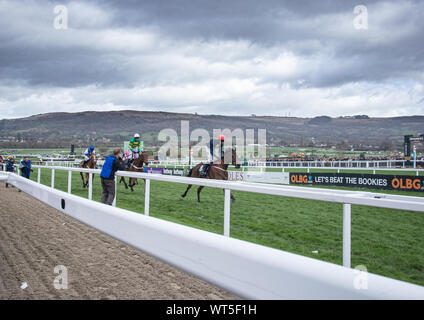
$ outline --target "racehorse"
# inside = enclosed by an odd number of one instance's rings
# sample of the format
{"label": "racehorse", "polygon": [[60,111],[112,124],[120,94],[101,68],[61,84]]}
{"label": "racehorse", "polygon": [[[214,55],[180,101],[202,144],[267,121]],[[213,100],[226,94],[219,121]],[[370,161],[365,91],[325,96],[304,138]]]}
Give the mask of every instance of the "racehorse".
{"label": "racehorse", "polygon": [[[213,179],[222,180],[228,180],[228,172],[227,170],[229,165],[222,162],[221,160],[221,164],[212,164],[209,169],[208,175],[206,177],[202,177],[199,172],[201,167],[203,163],[198,164],[189,171],[188,177],[201,178]],[[224,155],[224,159],[227,159],[229,151],[231,153],[232,163],[236,168],[240,168],[240,164],[238,163],[235,149],[228,149]],[[204,186],[198,186],[197,192],[198,202],[200,202],[200,193]],[[187,190],[180,196],[184,198],[187,194],[192,185],[188,185]],[[236,200],[230,191],[230,193],[232,202],[235,202]]]}
{"label": "racehorse", "polygon": [[[94,154],[92,154],[90,159],[87,163],[85,168],[94,169],[96,168],[96,162],[97,162],[96,158]],[[86,173],[86,180],[84,180],[84,177],[82,172],[80,172],[83,184],[83,188],[88,187],[89,183],[89,173]],[[82,168],[84,163],[84,160],[82,160],[79,165],[79,168]],[[93,179],[94,182],[94,173],[92,177]]]}
{"label": "racehorse", "polygon": [[[129,169],[126,169],[125,171],[142,172],[144,171],[143,164],[148,165],[148,156],[147,152],[142,152],[138,158],[134,160]],[[125,187],[127,190],[129,185],[131,192],[134,192],[133,186],[137,183],[137,178],[129,178],[129,181],[128,186],[125,180],[125,177],[122,176],[119,183],[124,182]]]}

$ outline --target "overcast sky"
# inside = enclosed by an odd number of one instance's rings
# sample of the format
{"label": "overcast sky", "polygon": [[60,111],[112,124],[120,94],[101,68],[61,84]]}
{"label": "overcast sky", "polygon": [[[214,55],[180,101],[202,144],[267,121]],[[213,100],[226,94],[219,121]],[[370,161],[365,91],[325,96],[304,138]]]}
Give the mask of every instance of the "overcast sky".
{"label": "overcast sky", "polygon": [[[383,117],[424,114],[424,1],[404,0],[383,1],[349,0],[208,0],[56,1],[0,0],[0,118],[14,118],[49,112],[103,111],[128,109],[229,115],[330,116],[364,114]],[[63,29],[64,21],[57,18],[65,11],[54,11],[56,5],[63,5],[67,11],[67,29]],[[364,11],[353,12],[356,5],[365,5],[368,15],[368,28],[364,28]]]}

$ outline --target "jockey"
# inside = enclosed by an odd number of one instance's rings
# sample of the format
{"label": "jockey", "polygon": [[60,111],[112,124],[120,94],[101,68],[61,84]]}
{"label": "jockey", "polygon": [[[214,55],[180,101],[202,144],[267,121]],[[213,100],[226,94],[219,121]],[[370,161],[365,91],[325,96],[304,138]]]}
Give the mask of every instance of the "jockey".
{"label": "jockey", "polygon": [[141,148],[140,136],[137,132],[131,140],[130,139],[129,146],[130,151],[128,157],[128,159],[130,160],[130,164],[131,163],[136,159],[139,157],[141,150],[140,146]]}
{"label": "jockey", "polygon": [[218,138],[218,140],[211,139],[209,145],[209,149],[208,158],[209,164],[217,163],[221,163],[222,160],[224,156],[224,154],[223,150],[224,146],[225,136],[221,134]]}
{"label": "jockey", "polygon": [[95,147],[93,146],[91,146],[85,150],[84,153],[84,162],[82,167],[84,168],[90,160],[93,154],[94,156],[95,154]]}
{"label": "jockey", "polygon": [[210,166],[215,163],[215,164],[219,164],[223,161],[224,155],[224,150],[223,152],[224,146],[225,136],[221,134],[218,138],[217,140],[213,139],[211,139],[209,143],[209,147],[210,148],[206,147],[208,154],[208,163],[204,165],[200,168],[200,175],[203,176],[207,176],[209,172]]}

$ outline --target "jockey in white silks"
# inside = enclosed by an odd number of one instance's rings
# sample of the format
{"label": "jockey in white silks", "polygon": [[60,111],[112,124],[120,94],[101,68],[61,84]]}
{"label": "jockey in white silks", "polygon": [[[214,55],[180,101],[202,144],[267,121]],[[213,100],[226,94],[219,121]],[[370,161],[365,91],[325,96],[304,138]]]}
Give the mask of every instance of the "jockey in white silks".
{"label": "jockey in white silks", "polygon": [[95,157],[96,152],[95,151],[95,147],[93,146],[91,146],[85,150],[83,156],[84,154],[84,160],[83,167],[85,167],[87,163],[88,163],[92,156],[93,154]]}

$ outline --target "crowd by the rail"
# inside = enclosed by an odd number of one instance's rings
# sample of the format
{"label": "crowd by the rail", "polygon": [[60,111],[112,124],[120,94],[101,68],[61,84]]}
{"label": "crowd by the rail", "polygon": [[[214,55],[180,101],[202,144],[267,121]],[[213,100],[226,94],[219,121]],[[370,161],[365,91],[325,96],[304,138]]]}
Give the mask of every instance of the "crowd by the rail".
{"label": "crowd by the rail", "polygon": [[[319,157],[310,157],[306,156],[302,157],[296,156],[287,156],[289,157],[269,158],[266,159],[267,162],[289,161],[293,162],[300,161],[304,162],[305,161],[319,161],[323,162],[340,161],[403,161],[408,160],[403,156],[382,156],[360,157],[361,156],[355,157],[352,156],[348,157],[329,157],[325,156]],[[420,161],[424,161],[424,156],[418,158]]]}
{"label": "crowd by the rail", "polygon": [[30,173],[33,171],[31,161],[28,157],[24,157],[20,162],[20,167],[15,161],[15,157],[10,155],[5,158],[4,157],[0,155],[0,171],[3,170],[3,164],[6,172],[16,172],[18,169],[21,170],[21,175],[26,178],[29,179],[30,177]]}

